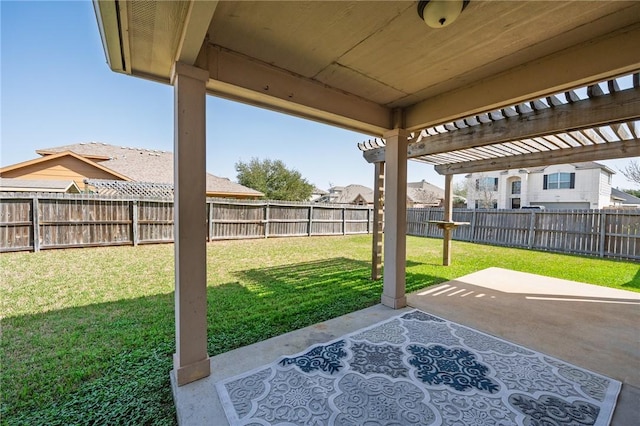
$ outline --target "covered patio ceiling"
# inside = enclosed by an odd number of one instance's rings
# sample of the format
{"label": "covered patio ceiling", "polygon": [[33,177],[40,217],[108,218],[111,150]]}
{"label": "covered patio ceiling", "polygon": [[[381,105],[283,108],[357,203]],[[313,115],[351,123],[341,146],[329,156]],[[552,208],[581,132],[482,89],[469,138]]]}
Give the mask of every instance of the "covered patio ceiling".
{"label": "covered patio ceiling", "polygon": [[[405,280],[406,252],[406,186],[408,145],[412,133],[450,123],[472,124],[469,117],[494,119],[490,111],[520,114],[518,127],[526,127],[527,107],[510,107],[550,96],[552,115],[563,116],[564,105],[555,105],[553,95],[640,71],[640,1],[471,1],[456,21],[443,29],[431,29],[418,17],[416,1],[149,1],[93,0],[108,65],[114,71],[169,84],[174,86],[175,271],[176,350],[172,376],[179,387],[209,375],[211,366],[207,351],[207,319],[205,213],[204,206],[206,137],[205,95],[210,94],[334,125],[385,139],[384,160],[375,164],[376,188],[380,187],[384,169],[385,235],[382,303],[393,308],[406,307]],[[461,170],[444,170],[452,157],[494,162],[478,154],[492,149],[464,143],[470,139],[437,145],[436,141],[466,129],[449,131],[423,138],[425,147],[438,145],[439,152],[424,152],[444,172],[447,193],[451,194],[451,175]],[[608,94],[608,109],[630,108],[638,113],[637,83],[631,100],[620,101],[626,92]],[[633,140],[614,129],[626,157],[638,146],[637,128],[624,123]],[[540,155],[523,145],[514,144],[508,148],[521,152],[521,157]],[[575,135],[579,150],[590,148]],[[535,102],[529,106],[537,116],[541,107]],[[600,99],[589,99],[591,111]],[[568,104],[583,105],[569,96]],[[476,149],[472,157],[462,150]]]}
{"label": "covered patio ceiling", "polygon": [[211,94],[339,126],[378,137],[396,126],[415,131],[539,98],[640,70],[640,3],[636,1],[471,1],[455,23],[442,29],[432,30],[418,17],[416,1],[160,1],[96,0],[96,11],[109,64],[112,70],[168,83],[174,61],[194,64],[208,71],[207,91]]}

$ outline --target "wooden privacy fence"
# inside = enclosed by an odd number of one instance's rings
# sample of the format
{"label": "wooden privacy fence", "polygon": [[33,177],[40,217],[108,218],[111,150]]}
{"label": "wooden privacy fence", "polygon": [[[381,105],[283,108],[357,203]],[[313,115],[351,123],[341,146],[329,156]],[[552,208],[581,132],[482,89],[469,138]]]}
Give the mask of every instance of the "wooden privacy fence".
{"label": "wooden privacy fence", "polygon": [[[13,196],[0,198],[0,252],[111,245],[130,245],[173,242],[173,201],[164,199],[149,200],[115,199],[65,194],[58,196]],[[640,212],[636,210],[478,210],[454,209],[453,221],[471,223],[453,230],[453,238],[462,241],[625,259],[640,260]],[[373,212],[371,207],[308,203],[208,199],[206,204],[207,214],[207,240],[304,236],[363,234],[371,233],[373,228]],[[427,221],[443,220],[443,210],[435,208],[407,209],[407,234],[417,236],[442,237],[442,230]]]}
{"label": "wooden privacy fence", "polygon": [[[457,227],[453,232],[452,238],[457,240],[505,246],[624,259],[640,260],[640,210],[487,210],[453,209],[453,222],[469,222],[470,225]],[[408,209],[407,220],[407,234],[411,235],[442,238],[442,230],[427,221],[443,220],[443,208],[425,208],[423,209]]]}
{"label": "wooden privacy fence", "polygon": [[[173,242],[173,225],[174,213],[172,200],[143,200],[102,198],[84,195],[70,196],[62,196],[0,197],[0,252],[28,250],[37,251],[45,249],[117,245],[130,245]],[[372,229],[373,213],[370,207],[284,202],[207,199],[207,240],[328,235],[341,235],[370,233]]]}

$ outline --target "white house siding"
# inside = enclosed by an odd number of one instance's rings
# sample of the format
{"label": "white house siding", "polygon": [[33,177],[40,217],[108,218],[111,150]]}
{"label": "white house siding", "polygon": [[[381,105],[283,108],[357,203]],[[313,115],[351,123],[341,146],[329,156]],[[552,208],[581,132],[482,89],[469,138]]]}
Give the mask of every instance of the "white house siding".
{"label": "white house siding", "polygon": [[[475,209],[475,200],[484,200],[485,197],[490,197],[498,202],[498,208],[500,208],[500,203],[504,196],[503,194],[505,182],[500,180],[500,172],[495,172],[491,173],[479,173],[468,175],[467,190],[468,208]],[[495,179],[498,178],[498,187],[497,191],[489,191],[489,193],[485,194],[481,191],[476,190],[475,183],[477,179]]]}
{"label": "white house siding", "polygon": [[[525,206],[529,205],[528,192],[529,181],[527,172],[523,170],[510,170],[500,172],[498,190],[498,209],[512,209],[514,199],[520,199],[520,206]],[[521,183],[520,194],[512,194],[512,182],[516,181],[520,181]]]}
{"label": "white house siding", "polygon": [[600,170],[600,181],[599,204],[600,208],[611,205],[611,194],[612,190],[611,179],[611,174],[610,174],[604,170]]}
{"label": "white house siding", "polygon": [[[549,209],[599,209],[610,205],[611,188],[609,171],[595,165],[585,168],[571,164],[563,165],[555,165],[533,171],[521,170],[512,170],[488,173],[479,173],[468,175],[469,180],[468,191],[468,208],[475,208],[475,201],[483,196],[475,191],[475,180],[487,177],[498,177],[498,189],[496,193],[497,207],[501,209],[512,209],[512,200],[515,196],[511,194],[511,182],[520,178],[521,183],[520,206],[542,206]],[[550,175],[556,173],[575,173],[575,188],[549,189],[544,189],[544,175]]]}
{"label": "white house siding", "polygon": [[[597,209],[608,205],[608,201],[602,205],[600,198],[600,181],[601,169],[579,169],[570,164],[549,166],[542,171],[530,174],[531,185],[530,196],[529,200],[531,205],[540,205],[549,208],[562,208]],[[543,183],[544,175],[549,175],[556,173],[575,173],[575,189],[543,189]]]}

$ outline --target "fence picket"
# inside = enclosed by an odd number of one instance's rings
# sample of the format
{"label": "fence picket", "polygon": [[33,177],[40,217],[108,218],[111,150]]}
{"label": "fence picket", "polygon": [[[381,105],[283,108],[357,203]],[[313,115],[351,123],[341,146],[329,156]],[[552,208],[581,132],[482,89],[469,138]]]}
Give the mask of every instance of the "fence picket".
{"label": "fence picket", "polygon": [[[469,226],[457,228],[453,235],[453,239],[472,242],[559,252],[632,260],[640,260],[640,210],[543,210],[537,211],[505,210],[454,209],[454,221],[469,222]],[[437,232],[435,226],[424,219],[437,220],[442,216],[442,208],[407,209],[407,233],[411,235],[441,238],[441,232]]]}
{"label": "fence picket", "polygon": [[[147,199],[143,200],[95,197],[84,195],[65,195],[21,194],[0,197],[0,252],[56,248],[173,242],[173,201],[165,199]],[[471,226],[459,227],[452,233],[456,240],[623,259],[640,260],[640,210],[547,210],[539,211],[454,209],[454,221],[469,222]],[[372,207],[290,202],[207,199],[207,240],[299,236],[365,234],[371,233]],[[440,238],[443,231],[429,221],[442,220],[444,213],[442,208],[409,208],[407,212],[407,234]]]}

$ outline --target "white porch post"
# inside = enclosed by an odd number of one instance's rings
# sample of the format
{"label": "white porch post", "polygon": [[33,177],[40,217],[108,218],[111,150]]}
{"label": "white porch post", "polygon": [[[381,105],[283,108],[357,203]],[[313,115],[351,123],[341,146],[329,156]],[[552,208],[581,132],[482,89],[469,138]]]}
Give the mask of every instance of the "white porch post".
{"label": "white porch post", "polygon": [[206,128],[205,117],[205,83],[208,79],[208,72],[179,62],[174,64],[172,83],[174,87],[174,209],[175,273],[175,305],[176,351],[174,355],[174,370],[176,382],[180,386],[208,376],[210,372],[210,363],[207,351],[207,318],[206,259],[206,184],[205,147]]}
{"label": "white porch post", "polygon": [[405,281],[406,255],[406,198],[407,176],[407,141],[408,133],[403,129],[394,129],[384,134],[386,142],[385,189],[384,205],[385,203],[384,251],[383,293],[381,303],[395,309],[406,307]]}

